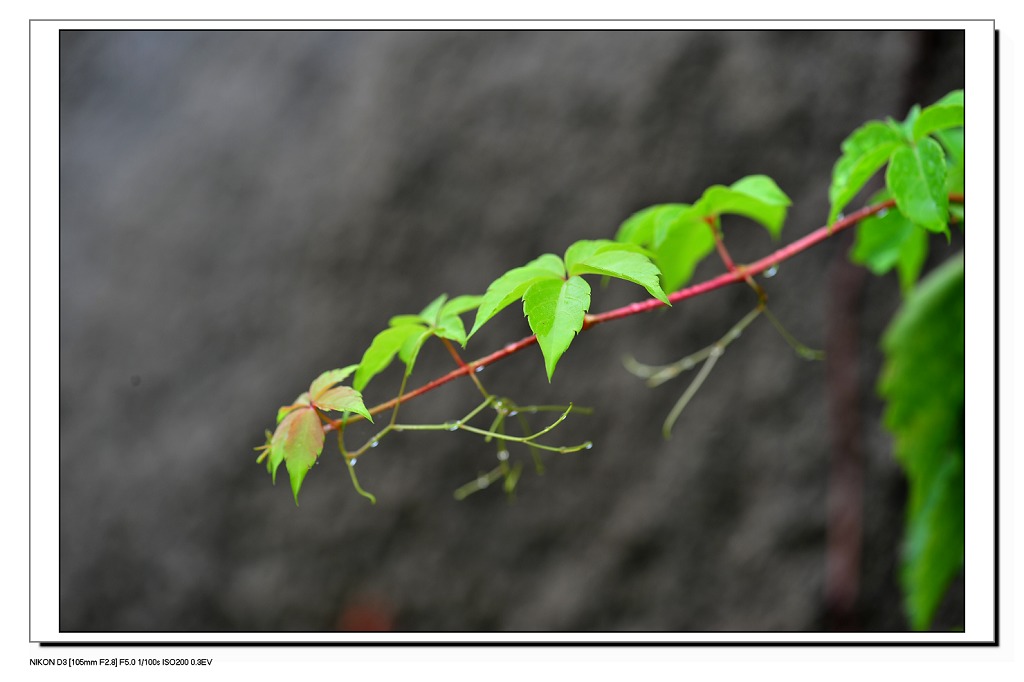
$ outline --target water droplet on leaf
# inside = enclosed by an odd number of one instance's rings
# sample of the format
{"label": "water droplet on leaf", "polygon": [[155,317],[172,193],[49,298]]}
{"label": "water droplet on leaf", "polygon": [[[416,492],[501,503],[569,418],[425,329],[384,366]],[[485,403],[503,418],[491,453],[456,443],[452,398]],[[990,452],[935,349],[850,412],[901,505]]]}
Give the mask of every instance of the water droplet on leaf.
{"label": "water droplet on leaf", "polygon": [[507,461],[509,457],[509,452],[506,450],[501,450],[497,452],[497,457],[499,461]]}
{"label": "water droplet on leaf", "polygon": [[485,366],[483,365],[479,365],[474,368],[474,373],[478,373],[482,372],[485,368]]}
{"label": "water droplet on leaf", "polygon": [[773,265],[764,272],[764,276],[767,278],[772,278],[777,274],[779,269],[778,265]]}
{"label": "water droplet on leaf", "polygon": [[448,425],[448,430],[451,431],[457,431],[460,425],[458,422],[453,422]]}
{"label": "water droplet on leaf", "polygon": [[374,440],[376,441],[371,442],[370,446],[371,448],[375,448],[379,445],[379,441],[378,441]]}
{"label": "water droplet on leaf", "polygon": [[588,441],[587,443],[586,441],[584,448],[588,450],[592,449],[593,445],[593,443]]}
{"label": "water droplet on leaf", "polygon": [[357,458],[350,458],[348,462],[349,466],[353,467],[355,466],[357,462]]}

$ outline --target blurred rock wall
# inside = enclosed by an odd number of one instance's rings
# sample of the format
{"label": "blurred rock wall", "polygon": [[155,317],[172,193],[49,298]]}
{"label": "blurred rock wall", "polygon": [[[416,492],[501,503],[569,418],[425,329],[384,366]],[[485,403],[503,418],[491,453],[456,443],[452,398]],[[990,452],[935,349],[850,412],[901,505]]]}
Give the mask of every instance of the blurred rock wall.
{"label": "blurred rock wall", "polygon": [[[830,174],[842,138],[867,119],[903,115],[911,102],[930,102],[963,83],[963,35],[880,32],[420,32],[95,32],[61,33],[60,421],[60,627],[64,631],[577,630],[810,630],[829,627],[823,599],[830,447],[825,366],[799,359],[764,319],[731,346],[666,441],[659,427],[689,377],[650,390],[621,367],[627,352],[647,363],[669,362],[714,341],[756,303],[747,287],[729,287],[661,312],[600,326],[577,339],[548,384],[535,346],[481,373],[489,389],[523,403],[575,403],[595,408],[592,416],[571,416],[545,442],[595,441],[589,452],[544,456],[545,473],[537,476],[525,449],[511,451],[526,466],[513,502],[493,488],[456,503],[452,491],[496,465],[495,447],[465,433],[393,434],[358,462],[360,481],[379,498],[376,507],[354,493],[332,439],[294,506],[286,479],[274,488],[254,452],[277,411],[324,369],[352,364],[393,314],[416,312],[438,294],[481,293],[500,273],[582,238],[610,237],[628,214],[652,203],[695,200],[706,187],[756,173],[770,174],[795,201],[782,237],[788,241],[824,223]],[[864,282],[858,375],[863,397],[865,536],[854,628],[904,630],[896,574],[905,490],[878,419],[876,338],[900,301],[894,277]],[[825,341],[830,272],[850,243],[836,238],[784,264],[767,286],[773,310],[799,339],[819,348]],[[461,380],[408,404],[403,422],[456,419],[475,405],[475,388]],[[467,356],[478,357],[530,332],[513,306],[471,341]],[[724,226],[736,259],[753,260],[775,248],[763,229],[739,219]],[[645,297],[635,285],[595,283],[593,313]],[[441,347],[424,349],[412,382],[416,386],[452,368]],[[389,370],[365,390],[368,405],[395,394],[400,374]],[[713,257],[698,270],[697,281],[722,270]],[[963,588],[946,610],[956,622]]]}

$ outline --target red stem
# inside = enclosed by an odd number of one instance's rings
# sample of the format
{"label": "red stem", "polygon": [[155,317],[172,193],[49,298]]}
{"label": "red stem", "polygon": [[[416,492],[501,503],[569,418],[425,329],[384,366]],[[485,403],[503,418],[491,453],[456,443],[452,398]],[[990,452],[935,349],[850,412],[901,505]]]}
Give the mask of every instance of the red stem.
{"label": "red stem", "polygon": [[[848,228],[867,217],[894,206],[892,199],[860,209],[829,226],[824,226],[759,260],[701,283],[680,290],[668,296],[669,302],[676,303],[739,282],[758,274]],[[468,363],[416,389],[369,409],[370,414],[378,414],[435,389],[453,380],[499,361],[536,343],[536,337],[531,335],[483,357]],[[662,301],[652,298],[599,314],[586,315],[581,332],[601,323],[651,311],[665,305]],[[963,194],[951,194],[949,200],[963,204]],[[339,422],[330,421],[324,427],[327,432],[338,428]],[[361,419],[357,414],[348,418],[349,422]]]}

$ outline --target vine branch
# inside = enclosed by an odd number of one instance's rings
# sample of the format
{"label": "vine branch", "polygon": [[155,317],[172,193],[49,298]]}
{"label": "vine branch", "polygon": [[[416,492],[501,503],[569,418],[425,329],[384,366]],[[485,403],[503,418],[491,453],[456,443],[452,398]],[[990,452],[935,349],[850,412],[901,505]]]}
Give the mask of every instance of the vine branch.
{"label": "vine branch", "polygon": [[[692,286],[680,290],[667,296],[670,302],[675,303],[698,296],[737,282],[743,282],[768,269],[851,227],[866,218],[895,206],[895,201],[890,199],[863,208],[846,216],[832,224],[821,227],[801,238],[750,264],[737,266],[731,271]],[[433,390],[464,375],[471,375],[481,368],[491,365],[536,343],[536,336],[530,335],[476,360],[466,363],[461,363],[459,367],[419,387],[369,409],[370,414],[379,414]],[[581,332],[599,324],[654,310],[664,306],[662,301],[652,298],[602,313],[586,315]],[[330,421],[323,426],[325,431],[337,430],[343,423],[349,423],[363,419],[358,415],[352,415],[344,420]],[[964,203],[964,194],[949,194],[951,202]]]}

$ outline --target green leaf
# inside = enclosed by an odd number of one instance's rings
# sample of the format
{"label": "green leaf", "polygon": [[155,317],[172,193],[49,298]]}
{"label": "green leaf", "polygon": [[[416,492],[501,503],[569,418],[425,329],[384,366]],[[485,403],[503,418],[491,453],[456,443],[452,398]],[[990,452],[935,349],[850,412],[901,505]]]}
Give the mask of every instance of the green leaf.
{"label": "green leaf", "polygon": [[886,175],[887,185],[900,211],[913,222],[931,231],[948,234],[948,197],[946,191],[946,164],[942,149],[937,142],[928,137],[919,141],[915,147],[902,147],[893,154]]}
{"label": "green leaf", "polygon": [[422,310],[419,315],[423,323],[429,326],[433,326],[437,322],[438,315],[447,298],[447,294],[443,294],[435,299]]}
{"label": "green leaf", "polygon": [[405,340],[398,352],[399,358],[403,361],[406,366],[405,376],[411,375],[418,354],[423,344],[436,333],[433,329],[422,329],[420,332],[411,334]]}
{"label": "green leaf", "polygon": [[346,367],[327,371],[323,373],[310,384],[309,395],[314,403],[327,389],[342,382],[358,368],[358,365],[351,365]]}
{"label": "green leaf", "polygon": [[468,339],[467,338],[464,324],[461,319],[457,314],[442,316],[438,323],[436,330],[436,335],[442,338],[449,339],[455,341],[464,347]]}
{"label": "green leaf", "polygon": [[354,412],[363,416],[369,421],[374,421],[365,406],[360,393],[353,388],[342,386],[336,386],[325,392],[313,402],[316,407],[324,411]]}
{"label": "green leaf", "polygon": [[[883,275],[897,267],[902,293],[907,294],[916,281],[927,255],[928,246],[927,233],[912,223],[897,210],[889,210],[864,219],[857,227],[856,240],[850,254],[851,261],[866,266],[876,275]],[[875,195],[870,201],[874,204],[888,199],[888,193],[883,191]]]}
{"label": "green leaf", "polygon": [[935,270],[909,294],[881,340],[885,358],[878,390],[886,402],[884,424],[893,435],[895,455],[906,472],[909,484],[906,545],[901,576],[908,613],[915,629],[927,628],[949,584],[964,564],[963,482],[965,381],[965,312],[964,261],[962,252]]}
{"label": "green leaf", "polygon": [[771,178],[763,175],[746,176],[728,187],[717,185],[710,187],[694,207],[704,217],[715,217],[725,214],[735,214],[744,216],[763,225],[775,239],[779,238],[788,207],[791,203],[789,197],[782,192]]}
{"label": "green leaf", "polygon": [[834,223],[839,214],[888,160],[896,149],[906,144],[902,134],[893,126],[877,121],[872,121],[854,131],[842,144],[842,155],[833,168],[833,175],[829,193],[831,208],[828,220],[829,225]]}
{"label": "green leaf", "polygon": [[548,377],[550,381],[558,361],[582,327],[585,315],[590,305],[590,286],[580,276],[574,276],[564,281],[557,279],[545,279],[535,282],[526,292],[524,298],[524,311],[535,334],[544,357]]}
{"label": "green leaf", "polygon": [[296,502],[303,479],[322,451],[324,440],[324,431],[319,417],[312,408],[302,408],[294,411],[287,415],[277,428],[271,441],[271,452],[270,457],[273,475],[276,481],[276,468],[284,461],[288,470]]}
{"label": "green leaf", "polygon": [[389,326],[394,327],[410,325],[426,325],[430,324],[420,315],[406,314],[394,316],[389,320]]}
{"label": "green leaf", "polygon": [[906,118],[899,126],[903,134],[908,142],[914,142],[913,131],[917,121],[921,113],[921,109],[920,105],[916,104],[911,107]]}
{"label": "green leaf", "polygon": [[622,223],[616,234],[615,240],[624,243],[631,243],[648,247],[654,246],[654,232],[657,225],[665,220],[671,220],[682,211],[691,207],[687,204],[661,204],[646,208],[635,213]]}
{"label": "green leaf", "polygon": [[935,132],[964,126],[964,108],[962,104],[949,104],[945,105],[933,105],[923,110],[913,125],[913,138],[915,142]]}
{"label": "green leaf", "polygon": [[616,239],[647,247],[651,250],[654,262],[662,272],[661,286],[663,291],[676,291],[689,281],[697,264],[714,250],[714,238],[710,227],[698,212],[694,212],[689,204],[664,204],[651,207],[635,214],[620,227]]}
{"label": "green leaf", "polygon": [[369,348],[365,351],[357,370],[352,386],[358,391],[362,391],[370,380],[389,366],[398,352],[410,337],[424,332],[427,328],[421,324],[404,324],[389,328],[379,333],[373,340]]}
{"label": "green leaf", "polygon": [[469,336],[470,338],[493,316],[512,303],[522,298],[525,293],[535,282],[546,279],[564,279],[565,273],[562,259],[552,254],[545,254],[525,265],[507,272],[492,283],[481,299],[474,324]]}
{"label": "green leaf", "polygon": [[677,220],[664,228],[664,234],[655,250],[655,260],[662,272],[662,279],[664,290],[670,292],[678,291],[690,280],[697,264],[715,250],[715,241],[711,226],[701,219]]}
{"label": "green leaf", "polygon": [[592,274],[613,277],[626,280],[642,286],[654,297],[670,305],[667,297],[659,284],[660,270],[648,257],[634,250],[630,245],[618,244],[609,240],[585,240],[576,243],[568,248],[565,255],[565,264],[569,276]]}
{"label": "green leaf", "polygon": [[459,315],[479,307],[483,297],[478,295],[463,295],[454,298],[445,303],[440,312],[439,318],[443,318],[450,315]]}
{"label": "green leaf", "polygon": [[920,509],[907,524],[903,566],[901,577],[912,627],[916,630],[927,630],[951,582],[962,569],[964,562],[965,525],[964,514],[965,495],[964,486],[964,462],[962,456],[949,456],[941,463],[941,467],[927,485]]}
{"label": "green leaf", "polygon": [[949,193],[964,193],[964,132],[962,128],[939,131],[935,135],[946,151],[948,167],[946,188]]}

